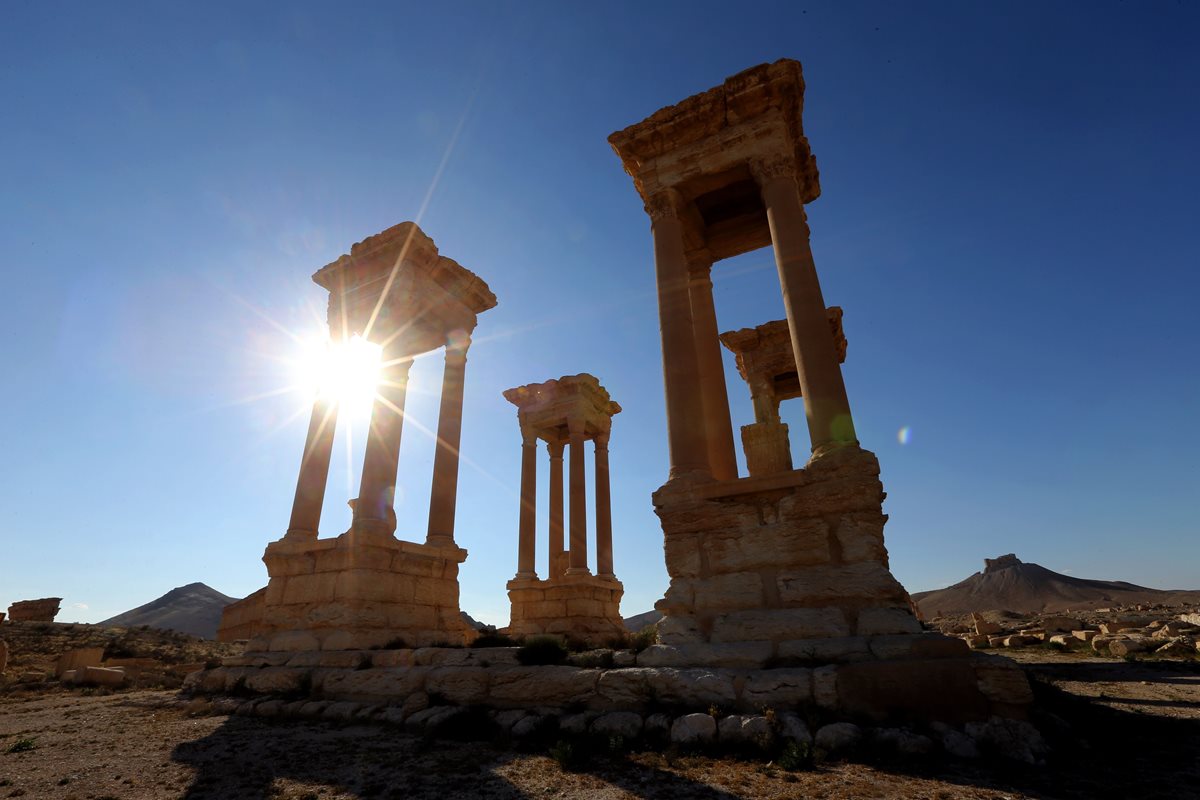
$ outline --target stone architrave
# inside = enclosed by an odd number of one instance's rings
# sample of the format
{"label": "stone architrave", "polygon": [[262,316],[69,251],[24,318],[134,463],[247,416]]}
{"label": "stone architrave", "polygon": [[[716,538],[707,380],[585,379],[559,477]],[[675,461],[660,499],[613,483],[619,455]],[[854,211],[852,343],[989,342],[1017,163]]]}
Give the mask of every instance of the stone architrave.
{"label": "stone architrave", "polygon": [[10,605],[8,609],[8,617],[10,622],[53,622],[60,609],[62,598],[43,598],[34,600],[18,601]]}
{"label": "stone architrave", "polygon": [[[354,518],[348,531],[334,538],[317,537],[337,412],[321,399],[314,405],[288,533],[268,546],[263,558],[271,578],[265,590],[225,608],[219,639],[249,637],[252,650],[335,650],[442,643],[465,643],[474,637],[460,616],[458,570],[468,553],[453,540],[466,355],[479,315],[497,304],[486,282],[444,255],[414,222],[404,222],[354,245],[349,253],[320,269],[312,279],[329,292],[328,325],[335,341],[357,335],[382,347],[382,361],[357,499],[350,500]],[[428,523],[423,543],[397,539],[397,526],[408,528],[412,520],[397,517],[394,502],[409,370],[415,356],[445,348],[445,365]]]}
{"label": "stone architrave", "polygon": [[[836,677],[838,701],[847,707],[983,703],[965,642],[922,632],[903,587],[891,575],[883,539],[883,493],[876,456],[858,446],[840,367],[844,352],[839,310],[826,308],[813,260],[803,205],[820,196],[819,174],[801,123],[804,86],[799,62],[784,60],[751,68],[609,137],[651,216],[658,286],[671,466],[669,481],[652,496],[662,527],[670,588],[656,606],[662,613],[655,662],[676,666],[829,665],[813,672]],[[720,432],[719,402],[697,403],[721,391],[695,354],[712,354],[717,328],[707,320],[706,275],[691,283],[690,303],[684,299],[690,271],[768,245],[774,249],[787,320],[729,335],[755,402],[757,425],[777,423],[778,400],[801,395],[813,454],[802,468],[793,470],[787,453],[750,462],[751,477],[726,480],[716,459],[725,448],[711,445]],[[814,684],[815,696],[830,694],[822,679]]]}
{"label": "stone architrave", "polygon": [[[787,425],[779,419],[779,406],[781,401],[802,396],[787,320],[776,320],[756,327],[720,334],[720,342],[734,354],[739,373],[749,386],[756,421],[741,428],[743,446],[749,473],[754,476],[792,471],[792,458]],[[845,363],[847,344],[842,327],[842,308],[834,306],[826,309],[826,314],[834,340],[839,363]]]}
{"label": "stone architrave", "polygon": [[[518,573],[507,585],[511,603],[510,635],[554,634],[598,645],[625,633],[618,606],[624,589],[613,573],[608,444],[613,416],[622,410],[593,375],[581,374],[505,390],[504,397],[517,406],[523,445],[519,534]],[[536,443],[545,440],[551,462],[549,573],[544,581],[536,575]],[[585,443],[594,441],[596,520],[596,575],[587,568]],[[570,548],[565,554],[562,550],[562,456],[564,445],[569,452]]]}

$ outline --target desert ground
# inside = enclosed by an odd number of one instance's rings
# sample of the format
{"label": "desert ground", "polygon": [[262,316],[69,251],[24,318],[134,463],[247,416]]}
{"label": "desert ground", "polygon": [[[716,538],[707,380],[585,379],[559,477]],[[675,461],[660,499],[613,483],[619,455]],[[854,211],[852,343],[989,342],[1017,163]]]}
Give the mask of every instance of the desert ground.
{"label": "desert ground", "polygon": [[1129,660],[1037,647],[1010,651],[1035,680],[1038,725],[1054,748],[1046,766],[1031,766],[998,759],[954,760],[944,757],[902,757],[865,749],[848,760],[795,770],[763,759],[664,751],[631,752],[601,744],[566,755],[559,740],[516,745],[506,741],[430,740],[380,723],[269,719],[215,713],[208,701],[188,699],[152,675],[123,690],[63,686],[53,681],[21,682],[20,674],[46,666],[50,651],[68,639],[117,642],[122,649],[186,661],[224,645],[143,631],[98,631],[91,626],[77,626],[76,632],[42,637],[45,653],[32,644],[15,649],[0,692],[0,797],[103,799],[172,798],[363,798],[483,797],[494,798],[980,798],[1200,798],[1200,661],[1145,658]]}

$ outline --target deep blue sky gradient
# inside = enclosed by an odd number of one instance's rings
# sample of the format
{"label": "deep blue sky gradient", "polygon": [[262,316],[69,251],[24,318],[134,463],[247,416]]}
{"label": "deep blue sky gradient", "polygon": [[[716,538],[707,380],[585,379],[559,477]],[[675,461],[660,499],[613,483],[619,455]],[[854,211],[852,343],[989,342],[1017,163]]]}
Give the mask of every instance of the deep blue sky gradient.
{"label": "deep blue sky gradient", "polygon": [[[494,624],[508,620],[504,583],[515,571],[520,436],[503,388],[586,370],[597,375],[626,410],[614,422],[612,458],[616,566],[628,615],[647,610],[666,587],[659,528],[648,497],[667,477],[661,370],[648,219],[606,136],[751,65],[787,56],[802,60],[808,84],[804,121],[822,174],[823,196],[808,208],[826,301],[843,306],[850,351],[844,370],[861,439],[882,461],[892,569],[911,592],[950,584],[979,568],[981,559],[1008,552],[1070,574],[1178,588],[1200,588],[1196,456],[1200,451],[1200,334],[1196,188],[1200,183],[1200,9],[1189,3],[640,3],[282,4],[9,4],[0,28],[0,255],[8,296],[0,322],[0,417],[7,422],[0,468],[0,603],[63,594],[63,619],[100,620],[196,579],[237,597],[263,586],[262,548],[285,530],[306,422],[299,393],[270,394],[291,382],[292,335],[314,335],[325,298],[308,276],[361,238],[416,217],[441,250],[490,282],[500,304],[481,318],[468,370],[457,539],[471,551],[461,575],[463,609]],[[415,366],[397,504],[403,538],[423,538],[433,446],[418,426],[435,427],[440,356]],[[714,275],[722,331],[783,317],[769,249],[719,264]],[[350,470],[340,438],[322,526],[325,536],[345,530],[361,450],[361,419]],[[753,420],[747,391],[726,359],[735,425]],[[803,417],[794,402],[784,407],[799,444]]]}

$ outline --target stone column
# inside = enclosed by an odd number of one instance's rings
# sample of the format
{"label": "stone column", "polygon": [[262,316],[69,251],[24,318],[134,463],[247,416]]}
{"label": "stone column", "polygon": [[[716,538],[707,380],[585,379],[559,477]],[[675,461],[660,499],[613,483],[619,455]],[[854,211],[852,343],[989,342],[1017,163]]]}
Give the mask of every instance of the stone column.
{"label": "stone column", "polygon": [[566,571],[566,575],[587,575],[591,574],[587,566],[587,531],[584,438],[584,423],[579,420],[568,420],[570,455],[570,474],[569,478],[570,498],[570,536],[569,567]]}
{"label": "stone column", "polygon": [[464,337],[461,341],[455,340],[447,343],[431,494],[427,540],[427,544],[448,547],[454,546],[454,529],[459,462],[466,356],[471,339]]}
{"label": "stone column", "polygon": [[385,352],[373,405],[358,498],[355,506],[354,521],[367,520],[378,523],[370,527],[392,533],[395,529],[394,497],[407,384],[412,359]]}
{"label": "stone column", "polygon": [[731,418],[712,290],[711,261],[691,264],[689,284],[690,304],[696,348],[709,463],[713,477],[718,480],[733,480],[737,478],[737,468]]}
{"label": "stone column", "polygon": [[336,399],[330,396],[320,395],[314,402],[303,453],[288,530],[285,536],[289,539],[316,539],[327,483],[335,432],[338,409]]}
{"label": "stone column", "polygon": [[608,451],[609,434],[605,433],[595,438],[595,483],[597,575],[601,577],[614,577],[613,566],[611,508]]}
{"label": "stone column", "polygon": [[536,479],[537,439],[533,432],[522,427],[522,440],[521,499],[519,525],[519,550],[517,579],[536,579],[535,561],[536,547]]}
{"label": "stone column", "polygon": [[752,168],[762,190],[801,387],[813,452],[823,447],[857,443],[847,396],[809,242],[809,230],[792,163],[780,160],[753,164]]}
{"label": "stone column", "polygon": [[664,363],[664,378],[670,459],[670,479],[691,474],[710,475],[703,406],[700,391],[700,376],[688,285],[688,268],[679,213],[682,200],[677,190],[667,189],[647,200],[646,209],[651,218],[654,243],[660,324]]}
{"label": "stone column", "polygon": [[550,461],[549,502],[549,579],[557,578],[564,574],[567,568],[564,545],[564,497],[563,474],[563,456],[564,444],[560,442],[547,442]]}

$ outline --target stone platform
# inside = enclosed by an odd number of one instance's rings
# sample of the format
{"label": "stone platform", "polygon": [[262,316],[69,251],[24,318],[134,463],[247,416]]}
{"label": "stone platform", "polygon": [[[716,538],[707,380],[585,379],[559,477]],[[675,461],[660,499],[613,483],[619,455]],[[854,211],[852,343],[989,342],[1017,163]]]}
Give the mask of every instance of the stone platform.
{"label": "stone platform", "polygon": [[593,646],[601,646],[626,635],[619,608],[624,586],[616,578],[588,575],[563,575],[551,580],[515,578],[506,584],[511,603],[511,622],[504,632],[511,636],[521,637],[540,634],[558,635],[581,640]]}
{"label": "stone platform", "polygon": [[[261,601],[262,615],[257,635],[249,641],[250,650],[281,651],[348,650],[400,646],[463,645],[475,634],[463,621],[459,610],[458,569],[468,552],[455,546],[442,547],[399,540],[390,535],[370,535],[353,529],[334,539],[283,539],[269,544],[263,558],[271,577]],[[238,618],[242,627],[249,621]]]}

